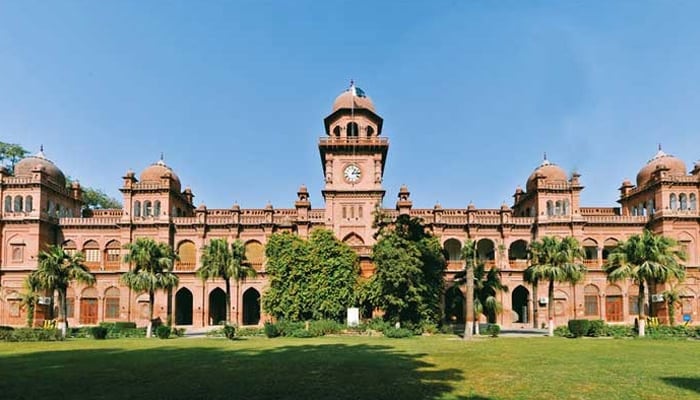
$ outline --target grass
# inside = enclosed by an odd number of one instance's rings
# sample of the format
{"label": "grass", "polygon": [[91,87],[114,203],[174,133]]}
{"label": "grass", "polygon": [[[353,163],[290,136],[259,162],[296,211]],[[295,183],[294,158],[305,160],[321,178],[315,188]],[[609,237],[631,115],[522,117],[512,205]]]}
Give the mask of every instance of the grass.
{"label": "grass", "polygon": [[137,398],[164,399],[411,399],[696,399],[700,397],[699,341],[532,338],[479,339],[466,343],[448,335],[395,340],[373,337],[331,337],[308,339],[276,339],[254,338],[232,341],[217,339],[117,339],[100,341],[80,339],[51,343],[0,343],[0,396],[4,399],[132,399]]}

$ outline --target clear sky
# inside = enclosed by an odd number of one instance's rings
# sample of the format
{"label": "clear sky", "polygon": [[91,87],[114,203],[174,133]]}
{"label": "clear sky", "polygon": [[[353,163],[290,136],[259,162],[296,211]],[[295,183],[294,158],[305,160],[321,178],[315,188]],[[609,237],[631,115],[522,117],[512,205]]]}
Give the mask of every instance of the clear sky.
{"label": "clear sky", "polygon": [[242,207],[259,208],[269,201],[276,207],[292,207],[300,183],[309,186],[313,207],[322,207],[322,174],[317,142],[334,99],[353,78],[374,102],[384,121],[384,134],[391,142],[385,174],[386,207],[393,207],[400,184],[408,184],[415,207],[465,207],[471,201],[479,208],[497,208],[504,201],[511,205],[513,192],[541,162],[543,153],[566,170],[582,173],[583,205],[614,206],[622,179],[634,180],[639,169],[653,156],[660,141],[665,151],[684,159],[689,169],[700,157],[700,1],[434,1],[430,2],[324,1],[56,1],[0,0],[0,141],[19,143],[34,152],[43,144],[47,155],[67,174],[120,198],[121,177],[129,168],[139,172],[165,152],[165,160],[195,193],[195,203],[223,209],[237,201]]}

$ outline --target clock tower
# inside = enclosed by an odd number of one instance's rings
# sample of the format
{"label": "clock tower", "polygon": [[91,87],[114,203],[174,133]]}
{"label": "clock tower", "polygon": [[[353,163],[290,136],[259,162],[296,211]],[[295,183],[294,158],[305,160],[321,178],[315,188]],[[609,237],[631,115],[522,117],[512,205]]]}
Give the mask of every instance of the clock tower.
{"label": "clock tower", "polygon": [[351,82],[350,87],[336,98],[331,114],[324,119],[325,131],[326,136],[319,139],[319,150],[326,184],[322,192],[325,202],[325,216],[327,226],[332,229],[337,237],[357,249],[362,256],[374,242],[372,225],[374,208],[381,205],[385,192],[382,186],[383,173],[389,144],[387,138],[381,137],[383,120],[376,112],[371,99],[360,89]]}

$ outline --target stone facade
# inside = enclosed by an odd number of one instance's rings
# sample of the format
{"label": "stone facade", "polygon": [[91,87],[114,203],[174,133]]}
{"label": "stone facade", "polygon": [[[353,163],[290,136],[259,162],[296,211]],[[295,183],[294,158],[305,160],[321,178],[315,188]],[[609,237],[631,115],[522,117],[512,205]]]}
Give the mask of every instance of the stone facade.
{"label": "stone facade", "polygon": [[[181,283],[171,296],[161,292],[156,295],[155,314],[165,320],[169,308],[177,325],[205,326],[217,323],[225,317],[224,282],[202,281],[195,277],[202,245],[213,238],[240,239],[246,244],[247,256],[259,273],[258,277],[233,285],[232,316],[239,324],[257,325],[266,319],[259,307],[266,285],[264,246],[271,233],[288,231],[306,237],[314,227],[328,228],[360,254],[362,275],[369,276],[373,270],[370,254],[373,243],[372,214],[377,204],[382,204],[385,194],[382,184],[389,142],[382,134],[382,121],[371,100],[353,85],[335,100],[331,114],[324,119],[325,133],[318,143],[325,180],[323,208],[312,208],[306,187],[300,186],[294,208],[274,208],[271,204],[259,209],[243,209],[235,204],[227,210],[193,206],[193,194],[189,187],[182,188],[177,174],[161,160],[146,168],[139,176],[129,170],[122,180],[123,209],[82,211],[80,184],[67,185],[63,173],[41,152],[17,163],[14,176],[0,170],[0,198],[3,202],[0,223],[0,325],[24,325],[27,316],[18,304],[24,277],[37,266],[37,254],[46,244],[62,244],[65,248],[84,251],[90,268],[98,280],[92,288],[76,285],[68,290],[70,325],[93,324],[100,321],[134,321],[141,326],[147,323],[146,295],[130,291],[119,283],[119,276],[130,267],[123,262],[123,245],[143,236],[171,244],[182,258],[175,267]],[[496,320],[505,327],[541,326],[546,321],[546,283],[537,288],[540,298],[533,298],[531,287],[523,282],[527,243],[545,235],[573,235],[586,248],[588,273],[581,284],[555,286],[555,321],[558,325],[574,317],[629,323],[634,322],[636,287],[632,282],[609,284],[601,266],[614,244],[647,228],[678,240],[688,251],[688,277],[682,285],[683,295],[677,319],[688,318],[695,324],[700,319],[699,218],[697,201],[700,189],[700,164],[688,173],[683,161],[659,151],[638,173],[636,184],[626,181],[620,186],[620,207],[583,207],[579,200],[583,187],[578,174],[568,176],[563,169],[545,159],[528,178],[524,190],[516,188],[513,205],[492,209],[478,209],[471,204],[463,209],[413,208],[408,188],[401,187],[395,207],[383,211],[394,218],[402,213],[421,218],[444,245],[449,260],[445,276],[447,286],[463,265],[458,258],[465,239],[476,239],[479,257],[500,269],[502,278],[510,291],[498,295],[505,311]],[[39,306],[37,317],[39,324],[47,310]],[[660,303],[658,315],[663,319],[667,312]],[[653,293],[660,293],[664,288],[656,287]],[[462,295],[453,291],[447,297]]]}

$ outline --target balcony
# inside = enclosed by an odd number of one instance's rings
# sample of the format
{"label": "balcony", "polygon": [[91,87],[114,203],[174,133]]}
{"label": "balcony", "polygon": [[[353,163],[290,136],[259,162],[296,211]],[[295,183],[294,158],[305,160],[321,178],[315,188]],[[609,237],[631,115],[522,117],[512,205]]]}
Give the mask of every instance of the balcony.
{"label": "balcony", "polygon": [[107,271],[119,271],[120,269],[120,262],[118,261],[106,261],[104,266],[104,270]]}
{"label": "balcony", "polygon": [[175,271],[178,272],[185,272],[194,271],[195,269],[195,262],[185,262],[178,261],[175,265]]}

